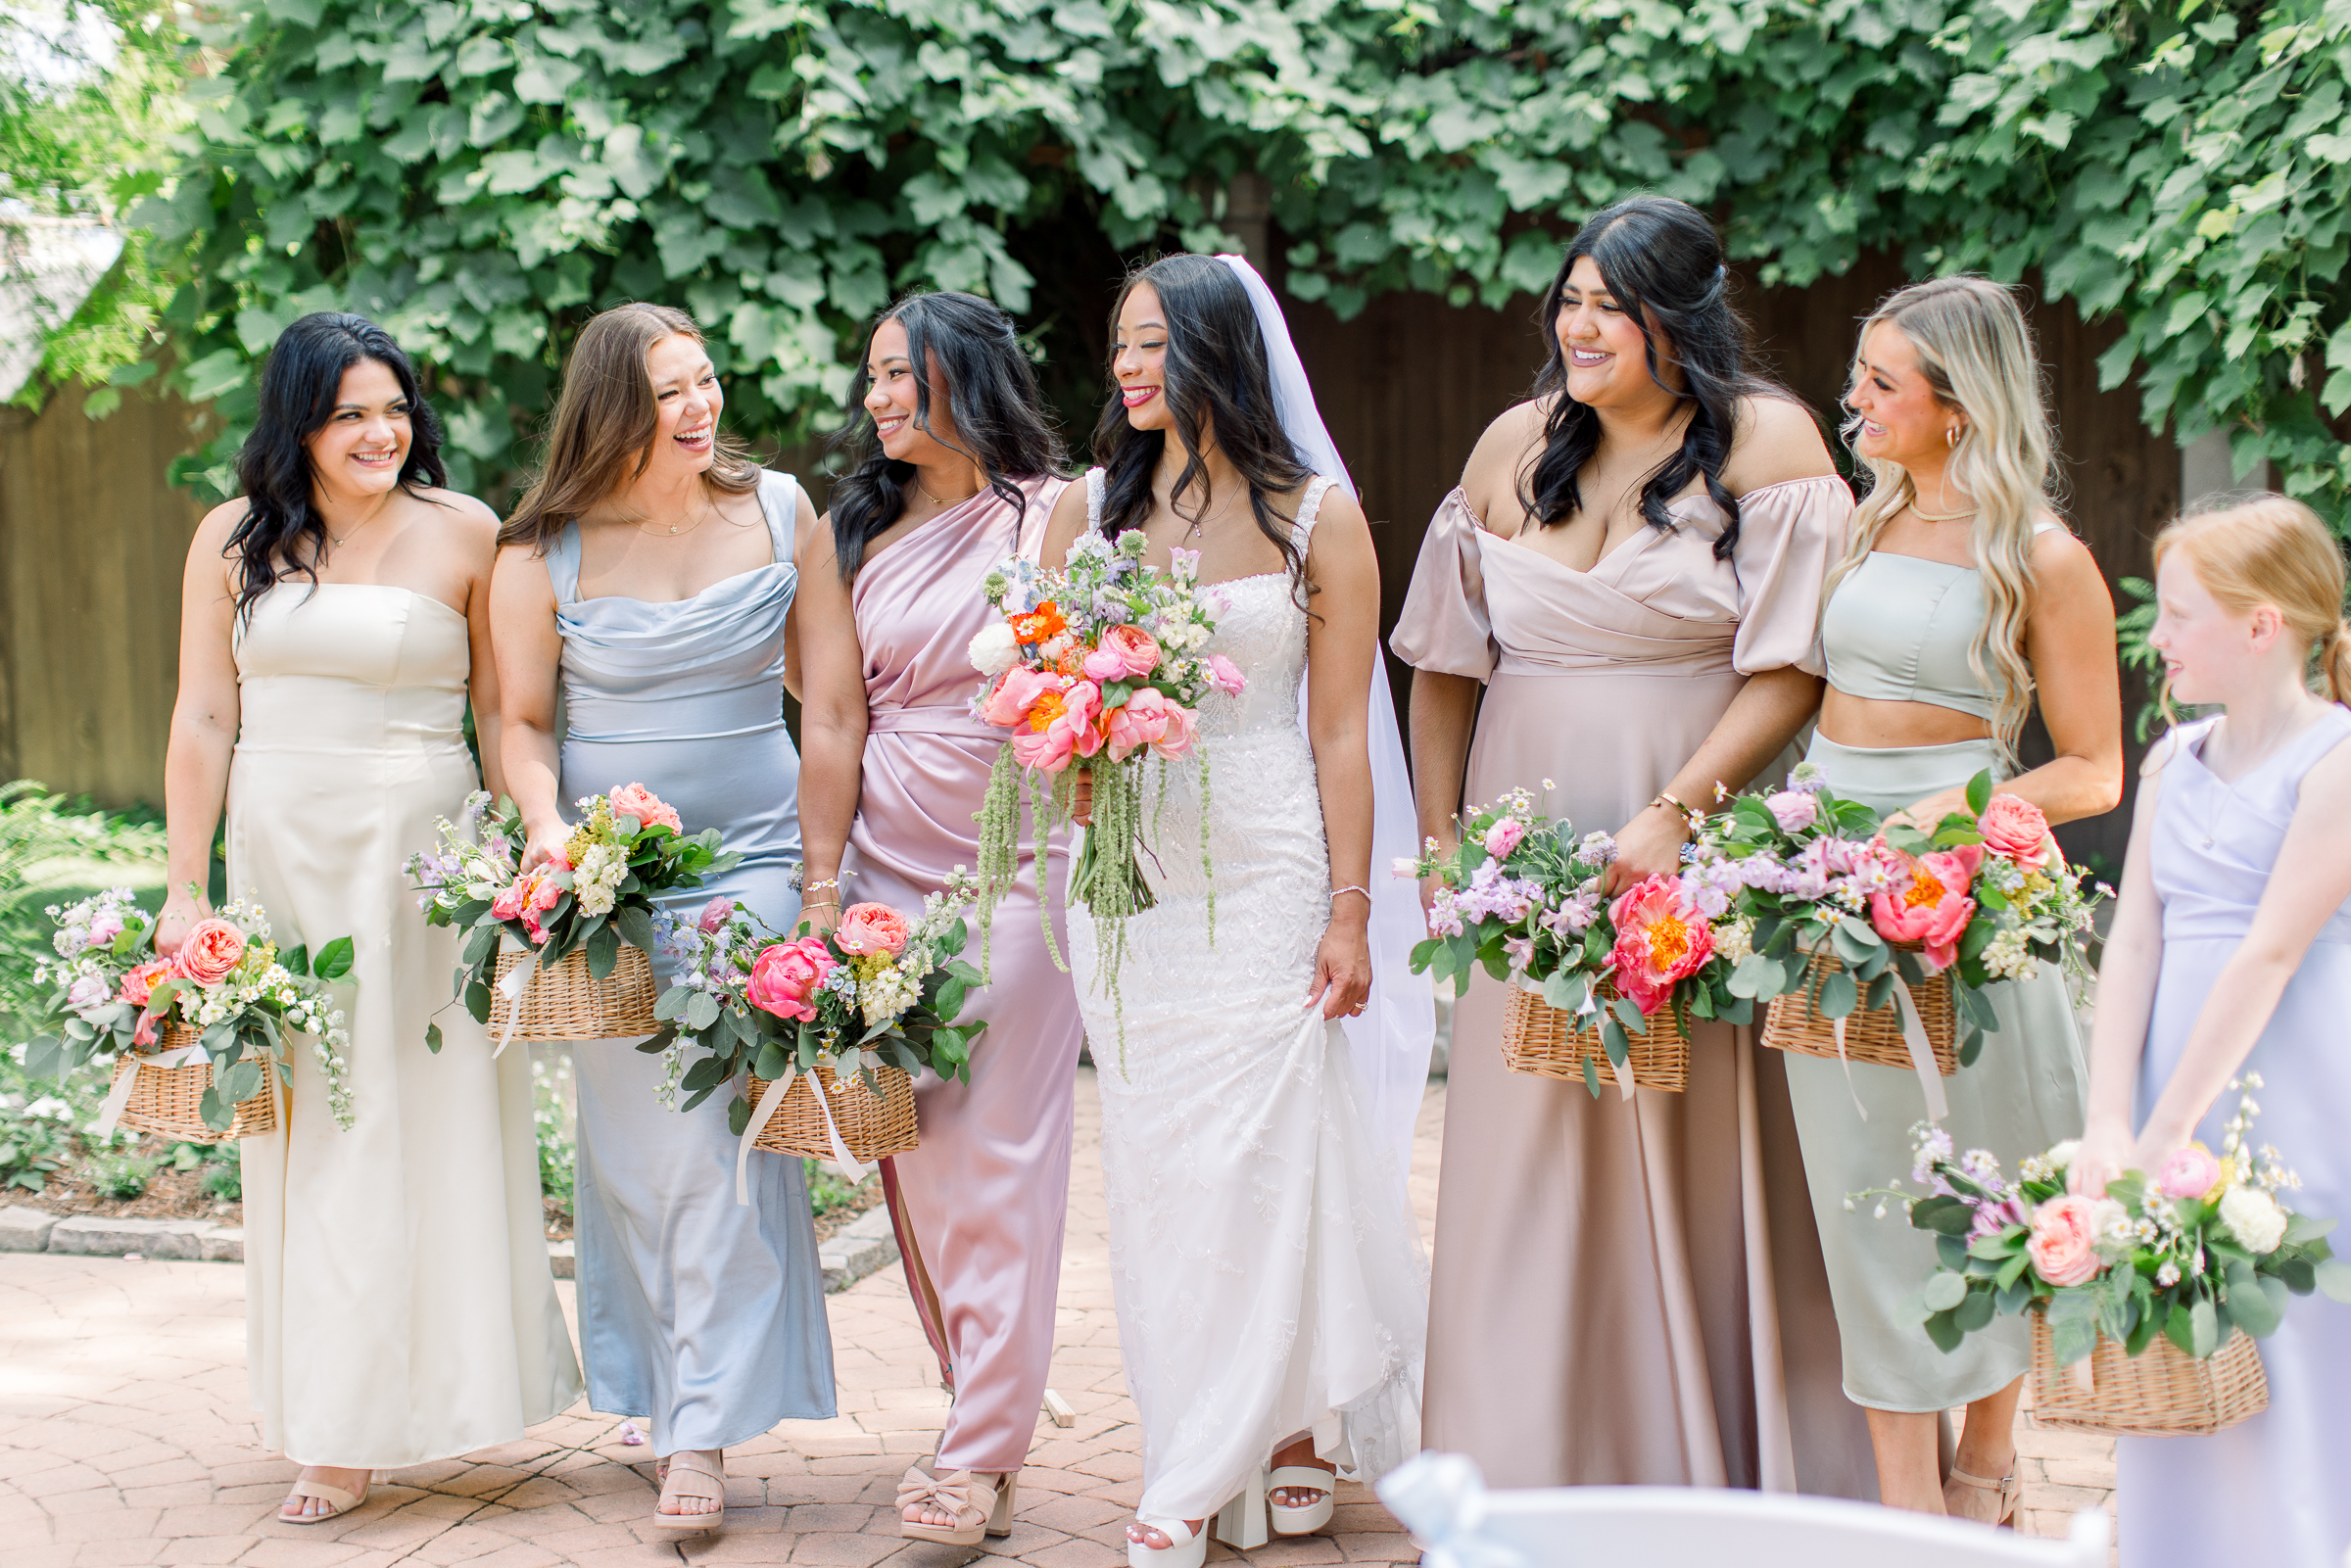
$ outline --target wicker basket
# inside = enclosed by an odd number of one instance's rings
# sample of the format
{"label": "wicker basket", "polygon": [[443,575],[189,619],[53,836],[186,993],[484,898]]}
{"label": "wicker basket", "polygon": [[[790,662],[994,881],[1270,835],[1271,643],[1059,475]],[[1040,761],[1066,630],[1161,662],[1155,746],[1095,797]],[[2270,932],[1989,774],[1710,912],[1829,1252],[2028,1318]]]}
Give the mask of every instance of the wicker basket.
{"label": "wicker basket", "polygon": [[[795,1077],[754,1141],[755,1148],[817,1159],[835,1159],[834,1144],[814,1093],[821,1084],[842,1143],[856,1160],[867,1163],[917,1149],[919,1142],[915,1100],[911,1078],[905,1070],[885,1065],[872,1070],[881,1091],[879,1099],[866,1088],[862,1075],[853,1072],[845,1081],[838,1079],[830,1065],[821,1061],[813,1070]],[[749,1081],[749,1101],[755,1109],[770,1083],[753,1075]]]}
{"label": "wicker basket", "polygon": [[[1513,983],[1511,987],[1502,1038],[1503,1058],[1509,1070],[1584,1082],[1584,1061],[1594,1059],[1594,1069],[1604,1082],[1613,1082],[1614,1069],[1597,1027],[1577,1029],[1574,1017],[1549,1005],[1540,997]],[[1639,1087],[1678,1093],[1687,1089],[1688,1042],[1677,1027],[1673,1011],[1667,1006],[1649,1018],[1641,1031],[1627,1030],[1633,1082]],[[1600,997],[1604,1007],[1611,996],[1605,987]]]}
{"label": "wicker basket", "polygon": [[[1845,967],[1833,953],[1815,953],[1806,967],[1804,989],[1778,996],[1769,1002],[1760,1040],[1766,1047],[1830,1059],[1839,1055],[1833,1022],[1818,1013],[1818,997],[1825,979]],[[1911,1070],[1913,1066],[1905,1044],[1897,1000],[1884,1009],[1857,1008],[1846,1018],[1846,1060]],[[1945,973],[1928,976],[1922,983],[1909,987],[1940,1074],[1950,1077],[1959,1069],[1955,1046],[1956,1021],[1950,976]]]}
{"label": "wicker basket", "polygon": [[2266,1409],[2271,1402],[2263,1366],[2253,1340],[2237,1331],[2208,1358],[2192,1358],[2160,1333],[2137,1356],[2129,1355],[2121,1345],[2100,1331],[2089,1358],[2090,1388],[2077,1380],[2078,1369],[2058,1365],[2044,1310],[2033,1310],[2031,1363],[2033,1413],[2042,1425],[2089,1432],[2139,1437],[2206,1435],[2233,1426]]}
{"label": "wicker basket", "polygon": [[497,958],[489,1029],[494,1038],[504,1038],[511,1012],[520,1012],[511,1037],[525,1041],[576,1041],[649,1035],[660,1026],[654,1016],[656,995],[650,962],[642,950],[623,941],[613,970],[601,981],[591,976],[584,949],[576,949],[557,965],[535,974],[516,1004],[509,1004],[500,986],[517,965],[536,963],[536,955],[511,948],[504,948]]}
{"label": "wicker basket", "polygon": [[[201,1100],[213,1083],[214,1066],[209,1060],[199,1060],[177,1068],[137,1067],[137,1077],[119,1119],[119,1123],[161,1134],[175,1141],[206,1145],[229,1142],[275,1130],[278,1121],[268,1074],[274,1069],[264,1062],[263,1087],[254,1095],[236,1105],[229,1128],[216,1132],[202,1119]],[[176,1020],[161,1026],[159,1053],[196,1045],[200,1031]],[[134,1069],[132,1061],[126,1056],[117,1058],[114,1082]]]}

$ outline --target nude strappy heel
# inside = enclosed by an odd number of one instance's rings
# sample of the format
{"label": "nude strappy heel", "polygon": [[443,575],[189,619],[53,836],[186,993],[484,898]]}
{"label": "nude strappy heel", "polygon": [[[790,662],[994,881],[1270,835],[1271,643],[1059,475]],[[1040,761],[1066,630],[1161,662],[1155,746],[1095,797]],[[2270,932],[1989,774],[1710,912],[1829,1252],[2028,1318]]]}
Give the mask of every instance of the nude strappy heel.
{"label": "nude strappy heel", "polygon": [[659,1528],[676,1531],[708,1532],[723,1528],[726,1509],[723,1458],[713,1460],[700,1450],[681,1449],[669,1456],[667,1473],[662,1488],[663,1498],[682,1499],[690,1497],[714,1503],[713,1509],[690,1513],[664,1513],[656,1506],[652,1522]]}
{"label": "nude strappy heel", "polygon": [[[901,1537],[959,1546],[982,1545],[984,1536],[1009,1536],[1017,1492],[1017,1473],[1006,1475],[1000,1488],[987,1477],[966,1470],[939,1479],[916,1465],[908,1468],[897,1489]],[[956,1520],[952,1526],[942,1526],[905,1520],[903,1514],[910,1507],[948,1513]]]}
{"label": "nude strappy heel", "polygon": [[[1997,1480],[1976,1476],[1953,1466],[1943,1488],[1946,1514],[1951,1517],[1990,1523],[2002,1528],[2014,1529],[2014,1517],[2021,1495],[2021,1486],[2013,1470]],[[1978,1519],[1962,1505],[1964,1500],[1988,1493],[1992,1495],[1995,1517],[1988,1521]]]}

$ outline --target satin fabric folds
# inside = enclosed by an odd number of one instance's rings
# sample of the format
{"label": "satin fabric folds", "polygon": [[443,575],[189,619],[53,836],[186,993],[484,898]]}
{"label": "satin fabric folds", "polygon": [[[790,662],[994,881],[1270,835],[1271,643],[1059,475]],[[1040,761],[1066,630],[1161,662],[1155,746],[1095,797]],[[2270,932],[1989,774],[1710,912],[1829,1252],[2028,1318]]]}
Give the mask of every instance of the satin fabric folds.
{"label": "satin fabric folds", "polygon": [[[1048,953],[1039,921],[1039,869],[1026,826],[1020,879],[994,912],[988,957],[992,983],[970,994],[962,1016],[990,1025],[974,1043],[969,1084],[926,1076],[917,1084],[920,1147],[883,1164],[910,1292],[954,1399],[936,1449],[936,1472],[1020,1470],[1034,1432],[1050,1361],[1074,1134],[1075,1074],[1082,1028],[1073,982]],[[843,866],[844,901],[881,901],[913,916],[954,869],[978,869],[978,815],[1004,733],[973,716],[968,704],[981,680],[965,651],[973,636],[997,616],[982,593],[985,574],[1022,547],[1025,521],[1032,549],[1065,481],[1029,480],[1018,510],[989,489],[919,526],[862,563],[851,594],[869,703],[859,806]],[[1057,946],[1069,953],[1061,906],[1068,848],[1056,838],[1044,860]],[[982,958],[976,920],[967,958]]]}
{"label": "satin fabric folds", "polygon": [[[399,870],[408,854],[432,845],[437,816],[457,817],[480,781],[461,735],[470,664],[467,618],[450,605],[399,587],[294,581],[264,592],[236,640],[241,724],[226,789],[228,885],[264,906],[280,948],[354,938],[354,965],[335,1004],[348,1013],[352,1128],[336,1124],[308,1037],[291,1037],[293,1080],[279,1130],[242,1140],[249,1378],[264,1446],[303,1464],[388,1470],[510,1442],[574,1402],[581,1382],[550,1271],[544,1240],[527,1052],[494,1058],[485,1029],[449,1001],[457,936],[424,924]],[[446,1039],[437,1056],[423,1038],[436,1020]]]}
{"label": "satin fabric folds", "polygon": [[[1474,1456],[1491,1485],[1691,1484],[1875,1497],[1863,1419],[1839,1391],[1838,1340],[1782,1067],[1749,1027],[1693,1022],[1688,1092],[1620,1094],[1506,1070],[1499,1052],[1506,992],[1481,971],[1455,1009],[1429,1328],[1423,1446]],[[1741,498],[1742,531],[1728,561],[1713,556],[1728,518],[1703,494],[1673,503],[1671,531],[1644,528],[1583,573],[1481,528],[1458,490],[1434,515],[1391,646],[1415,667],[1485,682],[1465,781],[1470,805],[1522,786],[1581,832],[1620,830],[1698,749],[1751,673],[1789,666],[1819,672],[1816,631],[1823,585],[1853,504],[1842,480],[1827,477],[1763,487]]]}

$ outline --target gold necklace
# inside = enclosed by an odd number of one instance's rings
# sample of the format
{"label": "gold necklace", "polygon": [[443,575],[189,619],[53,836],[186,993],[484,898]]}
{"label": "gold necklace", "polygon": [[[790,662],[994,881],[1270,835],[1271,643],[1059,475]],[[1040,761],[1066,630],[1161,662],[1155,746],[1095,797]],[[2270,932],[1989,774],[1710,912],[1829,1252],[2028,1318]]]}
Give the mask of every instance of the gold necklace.
{"label": "gold necklace", "polygon": [[1908,509],[1920,520],[1936,523],[1959,520],[1975,515],[1977,508],[1970,507],[1956,512],[1946,513],[1935,513],[1927,511],[1918,504],[1915,496],[1908,504]]}
{"label": "gold necklace", "polygon": [[369,526],[383,514],[383,510],[381,508],[342,537],[334,537],[330,530],[328,535],[334,546],[339,548],[345,545],[347,541]]}
{"label": "gold necklace", "polygon": [[[668,525],[665,530],[666,536],[672,537],[695,531],[714,513],[717,508],[705,499],[705,504],[701,515],[691,525],[684,528],[674,525]],[[654,532],[647,528],[642,520],[632,519],[632,525],[641,533],[650,535]]]}
{"label": "gold necklace", "polygon": [[972,499],[980,492],[976,489],[970,493],[951,501],[933,496],[918,478],[916,482],[917,491],[925,499],[935,506],[943,507],[962,504]]}

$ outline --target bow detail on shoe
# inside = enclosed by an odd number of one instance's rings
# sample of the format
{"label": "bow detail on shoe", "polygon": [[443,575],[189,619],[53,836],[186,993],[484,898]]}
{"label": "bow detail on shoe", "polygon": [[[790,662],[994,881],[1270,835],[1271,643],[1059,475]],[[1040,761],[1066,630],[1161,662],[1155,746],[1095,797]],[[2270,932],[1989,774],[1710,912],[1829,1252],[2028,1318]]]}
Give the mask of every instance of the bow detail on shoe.
{"label": "bow detail on shoe", "polygon": [[959,1516],[971,1505],[965,1480],[970,1472],[959,1472],[953,1477],[942,1479],[925,1473],[917,1466],[908,1470],[898,1485],[896,1502],[901,1515],[911,1506]]}

